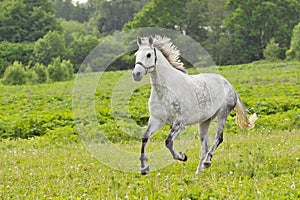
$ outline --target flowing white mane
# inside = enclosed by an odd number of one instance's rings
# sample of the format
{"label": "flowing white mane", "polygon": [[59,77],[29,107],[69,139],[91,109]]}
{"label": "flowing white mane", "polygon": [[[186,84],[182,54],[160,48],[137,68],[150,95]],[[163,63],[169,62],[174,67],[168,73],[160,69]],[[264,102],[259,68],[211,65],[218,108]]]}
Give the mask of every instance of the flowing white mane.
{"label": "flowing white mane", "polygon": [[[170,38],[163,36],[165,37],[158,36],[160,35],[155,35],[153,38],[153,47],[157,48],[158,50],[162,52],[165,57],[173,67],[185,73],[186,73],[186,69],[185,69],[184,65],[180,59],[180,53],[176,46],[172,43]],[[144,37],[143,36],[142,41],[145,44],[149,44],[148,41],[149,41],[149,37]]]}

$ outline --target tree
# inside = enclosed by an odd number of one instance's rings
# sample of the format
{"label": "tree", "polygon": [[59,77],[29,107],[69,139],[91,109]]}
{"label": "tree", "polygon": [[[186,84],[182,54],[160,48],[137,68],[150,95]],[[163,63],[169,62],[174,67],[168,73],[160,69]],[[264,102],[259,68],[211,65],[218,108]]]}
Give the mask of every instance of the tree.
{"label": "tree", "polygon": [[70,49],[72,49],[72,55],[70,56],[71,60],[71,61],[74,65],[74,69],[76,73],[80,67],[80,66],[88,54],[99,44],[99,40],[97,37],[93,36],[80,36],[76,38],[75,38],[71,44],[70,45]]}
{"label": "tree", "polygon": [[186,28],[186,34],[187,34],[195,40],[201,43],[202,45],[207,40],[208,34],[208,30],[207,32],[208,27],[211,27],[207,20],[208,18],[208,5],[206,1],[204,0],[191,0],[186,3],[185,8],[186,15],[183,23],[185,24]]}
{"label": "tree", "polygon": [[68,52],[66,48],[66,42],[64,37],[65,36],[56,31],[52,32],[51,30],[50,32],[46,34],[43,38],[39,39],[35,44],[34,49],[34,53],[35,61],[43,64],[46,65],[50,64],[53,58],[60,57],[64,59],[68,57]]}
{"label": "tree", "polygon": [[[232,12],[232,14],[227,21],[226,25],[228,29],[227,30],[230,34],[235,35],[234,37],[240,40],[234,40],[233,47],[233,53],[239,55],[237,56],[242,57],[246,60],[239,59],[238,62],[249,62],[263,58],[263,50],[273,37],[278,44],[278,46],[284,50],[288,49],[292,28],[297,24],[300,17],[300,2],[295,0],[270,1],[258,0],[248,0],[244,1],[236,0],[227,0],[227,6]],[[248,57],[244,55],[248,53]]]}
{"label": "tree", "polygon": [[87,29],[86,28],[86,24],[81,23],[77,21],[72,21],[74,20],[67,21],[64,19],[59,19],[59,21],[63,28],[63,31],[66,42],[66,46],[69,47],[69,45],[73,42],[74,38],[75,38],[79,37],[83,35],[87,35],[89,34]]}
{"label": "tree", "polygon": [[34,47],[34,43],[12,43],[4,41],[0,43],[0,77],[2,76],[6,68],[15,61],[18,61],[26,65],[30,64],[32,57]]}
{"label": "tree", "polygon": [[19,42],[33,42],[37,40],[43,36],[49,31],[54,30],[60,30],[61,28],[57,22],[54,15],[54,11],[50,3],[46,0],[2,0],[0,3],[0,8],[1,12],[0,19],[0,41]]}
{"label": "tree", "polygon": [[131,29],[143,27],[161,27],[165,28],[174,29],[175,24],[176,25],[180,27],[184,27],[185,26],[184,22],[185,16],[185,1],[177,0],[153,0],[145,6],[144,6],[140,12],[136,14],[133,20],[125,25],[125,29]]}
{"label": "tree", "polygon": [[53,7],[55,8],[56,12],[56,17],[58,18],[62,18],[67,20],[68,21],[73,19],[73,18],[75,7],[72,2],[72,0],[55,0],[53,3]]}
{"label": "tree", "polygon": [[231,43],[229,38],[224,37],[226,34],[226,29],[225,31],[223,22],[230,14],[229,10],[225,8],[226,2],[226,0],[213,0],[207,2],[208,4],[208,16],[206,20],[207,20],[208,26],[210,30],[208,32],[208,37],[204,44],[205,49],[207,50],[215,62],[216,64],[220,65],[225,63],[228,59],[229,51]]}
{"label": "tree", "polygon": [[174,1],[168,0],[153,0],[144,7],[142,9],[139,13],[136,14],[133,20],[125,25],[124,30],[145,27],[161,27],[163,28],[180,30],[184,34],[186,34],[202,44],[204,44],[208,37],[208,28],[209,26],[207,18],[208,18],[208,4],[206,0],[192,0],[182,1],[178,0]]}
{"label": "tree", "polygon": [[121,30],[126,23],[133,19],[135,13],[136,13],[149,1],[147,0],[143,0],[139,1],[133,0],[111,1],[107,1],[101,0],[103,1],[98,1],[92,2],[96,8],[95,12],[92,16],[90,20],[90,24],[97,27],[100,33],[105,34],[109,34],[117,30]]}
{"label": "tree", "polygon": [[294,59],[300,61],[300,23],[293,29],[293,33],[291,41],[291,45],[290,49],[286,52],[287,58],[289,60]]}
{"label": "tree", "polygon": [[84,22],[88,21],[89,17],[89,16],[91,13],[91,9],[90,9],[88,4],[80,4],[77,2],[75,6],[72,1],[73,0],[52,0],[54,9],[56,10],[56,17],[64,19],[68,21],[73,20],[73,21]]}

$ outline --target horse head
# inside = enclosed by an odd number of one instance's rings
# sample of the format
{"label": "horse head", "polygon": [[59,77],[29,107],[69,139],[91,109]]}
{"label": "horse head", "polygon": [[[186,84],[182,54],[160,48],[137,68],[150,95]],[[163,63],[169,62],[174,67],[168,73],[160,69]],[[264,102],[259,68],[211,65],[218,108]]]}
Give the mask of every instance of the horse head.
{"label": "horse head", "polygon": [[153,38],[151,37],[147,38],[143,38],[139,36],[137,38],[137,44],[139,48],[137,52],[135,53],[136,59],[135,66],[132,72],[133,79],[138,82],[142,79],[144,75],[145,75],[149,72],[153,72],[155,69],[156,63],[157,61],[156,48],[153,47]]}

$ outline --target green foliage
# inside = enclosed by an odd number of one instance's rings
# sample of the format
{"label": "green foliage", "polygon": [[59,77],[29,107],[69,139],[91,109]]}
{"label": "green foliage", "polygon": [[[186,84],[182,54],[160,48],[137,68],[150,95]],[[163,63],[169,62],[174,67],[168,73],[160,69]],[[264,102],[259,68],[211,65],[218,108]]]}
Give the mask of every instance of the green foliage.
{"label": "green foliage", "polygon": [[161,27],[166,28],[173,29],[175,25],[183,27],[184,23],[183,22],[185,18],[185,11],[184,13],[185,6],[185,2],[183,1],[178,0],[174,1],[168,0],[154,0],[149,3],[145,6],[144,6],[140,12],[135,15],[134,20],[130,22],[123,27],[126,29],[131,29],[143,27]]}
{"label": "green foliage", "polygon": [[28,83],[34,85],[32,84],[37,84],[39,80],[37,79],[39,79],[38,75],[35,71],[31,70],[26,70],[27,82]]}
{"label": "green foliage", "polygon": [[90,12],[90,8],[85,4],[81,4],[77,3],[75,6],[72,1],[73,0],[52,0],[53,4],[54,9],[55,7],[56,13],[56,17],[58,18],[62,18],[68,21],[73,20],[73,21],[84,22],[88,21],[89,16]]}
{"label": "green foliage", "polygon": [[[226,9],[225,8],[226,0],[216,0],[212,1],[207,1],[208,7],[208,12],[207,16],[205,20],[207,29],[209,26],[210,30],[207,34],[207,39],[199,44],[203,45],[203,46],[213,59],[216,64],[219,65],[225,65],[229,63],[228,60],[231,57],[227,55],[230,54],[231,45],[230,40],[228,37],[225,40],[224,36],[226,36],[226,32],[224,28],[224,24],[223,22],[230,14],[230,12]],[[197,34],[197,32],[191,31],[195,34]],[[195,40],[198,41],[200,40]]]}
{"label": "green foliage", "polygon": [[226,25],[230,35],[234,35],[233,45],[232,43],[233,53],[232,58],[240,59],[236,63],[246,63],[255,60],[263,59],[263,50],[273,37],[275,39],[282,51],[286,51],[289,46],[291,36],[291,32],[294,26],[297,24],[300,17],[300,5],[299,1],[290,0],[278,1],[262,1],[250,0],[246,1],[232,0],[227,1],[227,7],[232,11],[232,15],[226,20]]}
{"label": "green foliage", "polygon": [[59,56],[57,59],[53,59],[52,63],[48,65],[48,67],[44,66],[43,64],[37,63],[31,68],[29,66],[25,67],[20,63],[16,61],[10,66],[6,70],[2,79],[2,83],[6,85],[16,85],[33,84],[37,84],[46,83],[50,78],[53,82],[60,81],[66,81],[72,79],[74,71],[73,64],[68,60],[61,60]]}
{"label": "green foliage", "polygon": [[267,45],[263,52],[263,54],[266,60],[273,62],[278,61],[280,60],[281,52],[281,50],[277,44],[276,45],[275,38],[272,38],[268,44]]}
{"label": "green foliage", "polygon": [[32,59],[32,56],[34,45],[33,43],[12,43],[5,41],[1,42],[0,43],[0,77],[2,77],[7,67],[14,62],[17,61],[26,65],[30,63]]}
{"label": "green foliage", "polygon": [[66,42],[66,45],[69,46],[72,41],[73,43],[74,38],[78,38],[79,37],[89,35],[91,31],[87,30],[86,24],[75,21],[67,21],[63,19],[58,19],[58,20],[63,28],[63,31]]}
{"label": "green foliage", "polygon": [[[298,1],[291,0],[277,1],[263,1],[249,0],[245,1],[233,0],[227,1],[222,0],[212,1],[162,1],[158,0],[149,2],[140,12],[136,14],[133,20],[124,26],[124,30],[143,27],[160,27],[172,29],[177,29],[187,34],[201,44],[210,54],[217,64],[223,65],[247,63],[264,58],[263,52],[270,41],[274,37],[280,52],[279,59],[285,59],[285,51],[289,48],[292,29],[299,22],[300,14],[300,5]],[[226,1],[226,8],[224,6]]]}
{"label": "green foliage", "polygon": [[53,59],[52,63],[48,66],[48,68],[49,78],[53,81],[64,81],[72,79],[74,70],[73,67],[72,62],[71,64],[70,60],[63,60],[62,62],[60,57]]}
{"label": "green foliage", "polygon": [[8,85],[22,85],[27,83],[27,75],[23,65],[17,61],[15,62],[7,68],[4,74],[2,81],[3,84]]}
{"label": "green foliage", "polygon": [[37,74],[37,78],[36,83],[46,83],[48,81],[49,77],[49,76],[46,66],[42,65],[44,64],[36,63],[31,70]]}
{"label": "green foliage", "polygon": [[99,44],[99,40],[97,37],[89,35],[90,36],[82,36],[76,37],[70,45],[70,48],[72,49],[71,61],[73,65],[74,63],[75,68],[75,72],[77,72],[87,55]]}
{"label": "green foliage", "polygon": [[98,28],[99,32],[105,35],[110,34],[117,30],[122,30],[123,26],[128,22],[133,19],[133,16],[149,1],[147,0],[136,1],[134,0],[128,0],[124,1],[90,1],[96,9],[96,10],[91,16],[90,21],[89,19],[89,24]]}
{"label": "green foliage", "polygon": [[286,54],[287,54],[287,59],[290,60],[294,59],[300,61],[300,22],[293,30],[293,36],[292,36],[290,49],[288,50]]}
{"label": "green foliage", "polygon": [[44,36],[48,32],[52,30],[60,30],[60,27],[56,20],[54,15],[54,11],[51,6],[52,5],[47,0],[31,1],[23,0],[4,0],[0,2],[0,9],[1,13],[0,18],[0,41],[8,41],[13,43],[24,42],[33,42]]}
{"label": "green foliage", "polygon": [[[235,0],[216,0],[212,1],[200,0],[177,1],[148,0],[136,1],[132,0],[118,1],[90,0],[84,4],[73,4],[71,0],[41,0],[37,1],[13,0],[14,1],[4,0],[0,2],[0,42],[7,42],[0,45],[0,78],[7,67],[15,61],[31,66],[38,62],[47,66],[53,59],[59,56],[63,59],[70,59],[76,72],[91,46],[95,42],[94,37],[90,43],[81,37],[91,35],[100,38],[117,31],[143,27],[159,27],[177,30],[187,34],[201,44],[209,53],[217,64],[224,65],[243,63],[247,63],[264,58],[264,50],[272,43],[271,39],[274,38],[280,50],[279,58],[284,59],[286,55],[290,60],[297,56],[298,49],[294,47],[297,43],[297,34],[293,37],[295,42],[291,42],[292,30],[299,22],[300,14],[300,6],[299,1],[291,0],[276,1],[252,0],[243,1]],[[127,62],[122,63],[123,59],[120,59],[120,66],[112,66],[113,70],[118,69],[124,69]],[[80,46],[84,46],[83,53],[78,54]],[[55,19],[55,8],[59,20]],[[129,61],[126,57],[123,61]]]}
{"label": "green foliage", "polygon": [[59,57],[63,58],[63,59],[67,57],[68,53],[66,47],[66,43],[65,39],[63,35],[56,31],[50,31],[50,32],[46,34],[43,38],[39,39],[35,44],[34,49],[34,55],[36,62],[43,63],[41,64],[48,65],[52,60],[53,59]]}
{"label": "green foliage", "polygon": [[65,136],[61,136],[66,138],[68,134],[71,138],[75,133],[75,130],[70,130],[74,128],[72,109],[72,100],[70,95],[73,87],[73,82],[60,82],[58,83],[33,85],[17,86],[6,86],[0,85],[1,92],[0,96],[1,100],[0,109],[1,116],[0,117],[0,138],[7,138],[11,139],[24,138],[28,138],[36,136],[42,136],[48,134],[53,134],[52,137],[58,137],[59,133]]}
{"label": "green foliage", "polygon": [[208,37],[208,32],[206,29],[210,24],[207,19],[209,18],[209,11],[208,6],[209,2],[207,1],[191,0],[186,2],[184,10],[185,12],[185,16],[180,16],[184,18],[184,20],[183,24],[180,24],[186,33],[192,38],[201,44],[203,44],[207,41]]}

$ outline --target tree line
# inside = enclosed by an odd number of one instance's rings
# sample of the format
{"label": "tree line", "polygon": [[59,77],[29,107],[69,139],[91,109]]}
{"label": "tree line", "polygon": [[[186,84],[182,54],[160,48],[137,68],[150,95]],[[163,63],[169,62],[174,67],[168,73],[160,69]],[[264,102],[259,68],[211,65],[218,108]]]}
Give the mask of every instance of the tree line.
{"label": "tree line", "polygon": [[[115,32],[144,27],[161,27],[176,30],[186,34],[201,44],[209,53],[217,65],[224,65],[246,63],[262,59],[276,60],[291,59],[300,59],[300,46],[299,41],[300,35],[300,2],[296,0],[247,0],[243,1],[235,0],[143,0],[139,1],[129,0],[89,0],[84,4],[73,4],[71,0],[1,0],[0,5],[0,77],[4,78],[5,72],[9,67],[15,65],[29,70],[35,66],[43,65],[47,68],[59,60],[63,63],[69,62],[76,73],[84,59],[95,46]],[[115,69],[130,67],[132,58],[131,54],[127,54],[116,63]]]}

